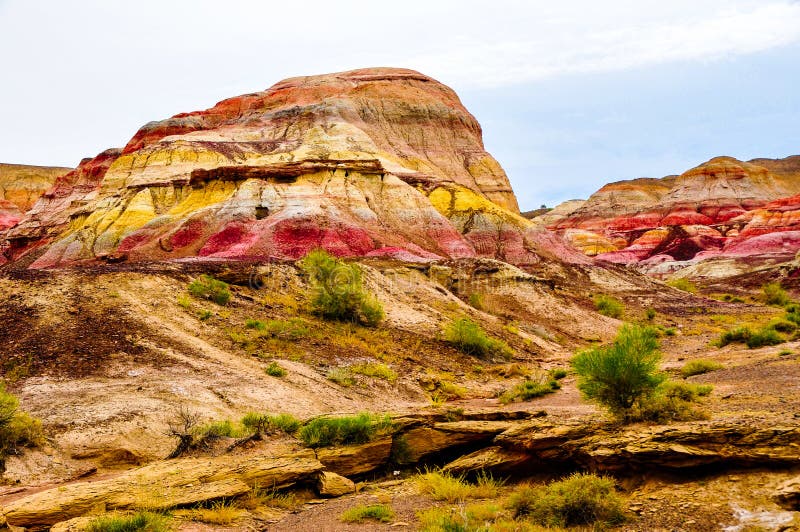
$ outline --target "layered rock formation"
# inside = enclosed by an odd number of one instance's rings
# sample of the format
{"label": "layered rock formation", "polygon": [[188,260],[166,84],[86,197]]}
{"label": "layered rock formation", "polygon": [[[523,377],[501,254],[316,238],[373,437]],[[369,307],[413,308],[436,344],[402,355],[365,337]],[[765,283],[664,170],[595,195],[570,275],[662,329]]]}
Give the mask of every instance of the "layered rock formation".
{"label": "layered rock formation", "polygon": [[644,178],[613,183],[603,187],[581,206],[563,218],[550,223],[549,227],[563,235],[577,248],[589,255],[605,261],[628,263],[636,262],[657,263],[665,261],[682,261],[720,256],[743,256],[777,254],[792,254],[800,248],[800,237],[797,211],[800,205],[800,155],[778,160],[761,159],[745,162],[729,157],[715,158],[678,176],[670,176],[660,179]]}
{"label": "layered rock formation", "polygon": [[58,167],[49,167],[0,163],[0,230],[4,230],[16,224],[44,192],[52,186],[56,178],[71,171],[73,169]]}
{"label": "layered rock formation", "polygon": [[451,89],[412,70],[380,68],[284,80],[265,91],[225,100],[208,110],[182,114],[143,126],[123,149],[106,151],[60,179],[16,226],[6,233],[5,258],[13,261],[26,256],[33,267],[49,267],[95,260],[164,260],[191,257],[230,259],[297,258],[318,245],[343,256],[387,255],[410,260],[489,256],[520,264],[535,262],[550,250],[581,261],[578,255],[519,214],[515,198],[503,169],[483,148],[480,126]]}

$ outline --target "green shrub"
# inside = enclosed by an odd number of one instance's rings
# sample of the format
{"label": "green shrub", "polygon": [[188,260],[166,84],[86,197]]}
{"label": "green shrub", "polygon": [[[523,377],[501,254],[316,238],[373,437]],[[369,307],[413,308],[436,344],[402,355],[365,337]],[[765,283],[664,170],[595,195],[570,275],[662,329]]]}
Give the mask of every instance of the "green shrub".
{"label": "green shrub", "polygon": [[273,361],[269,363],[265,369],[267,375],[280,378],[280,377],[284,377],[287,373],[285,369],[276,362]]}
{"label": "green shrub", "polygon": [[354,385],[356,381],[351,372],[348,368],[332,368],[327,371],[326,376],[327,379],[343,387],[349,387]]}
{"label": "green shrub", "polygon": [[671,337],[676,335],[678,330],[674,327],[668,327],[663,330],[663,334],[666,336]]}
{"label": "green shrub", "polygon": [[220,421],[214,421],[197,427],[194,431],[196,438],[201,441],[206,441],[221,438],[235,438],[242,437],[245,433],[242,427],[229,420],[222,420]]}
{"label": "green shrub", "polygon": [[697,287],[692,282],[685,278],[680,278],[672,280],[666,282],[667,286],[668,285],[679,290],[694,294],[697,292]]}
{"label": "green shrub", "polygon": [[301,427],[301,422],[293,416],[288,414],[280,414],[276,415],[251,412],[242,417],[241,424],[254,433],[272,433],[280,431],[290,435],[295,433]]}
{"label": "green shrub", "polygon": [[17,454],[21,448],[41,446],[45,441],[41,421],[25,412],[19,410],[19,402],[18,398],[6,390],[4,384],[0,383],[0,471],[4,470],[6,457],[12,454]]}
{"label": "green shrub", "polygon": [[623,316],[624,311],[624,307],[621,301],[617,300],[617,299],[607,295],[600,294],[594,297],[594,304],[597,311],[601,314],[608,317],[619,319]]}
{"label": "green shrub", "polygon": [[262,334],[285,340],[296,340],[305,337],[309,335],[309,328],[307,323],[303,320],[299,318],[292,318],[287,320],[270,320],[266,322],[260,322],[261,326],[256,327]]}
{"label": "green shrub", "polygon": [[394,517],[394,513],[388,506],[381,504],[374,504],[372,505],[362,505],[347,510],[340,515],[340,520],[349,523],[360,523],[367,520],[374,520],[380,522],[390,522]]}
{"label": "green shrub", "polygon": [[681,375],[684,377],[688,377],[702,374],[718,370],[723,368],[723,365],[716,361],[703,359],[696,359],[698,360],[693,360],[686,363],[681,370]]}
{"label": "green shrub", "polygon": [[228,284],[222,281],[216,279],[204,273],[191,282],[188,288],[190,294],[196,297],[210,300],[219,305],[224,306],[229,302],[231,295]]}
{"label": "green shrub", "polygon": [[746,343],[752,334],[752,331],[747,327],[738,327],[727,331],[720,336],[720,337],[716,342],[717,347],[723,347],[732,343]]}
{"label": "green shrub", "polygon": [[298,437],[309,447],[313,448],[330,446],[366,443],[378,436],[384,435],[390,432],[393,425],[390,417],[375,415],[365,412],[353,416],[333,417],[321,417],[311,420],[299,430]]}
{"label": "green shrub", "polygon": [[524,516],[539,525],[549,527],[566,527],[596,525],[609,526],[618,525],[625,520],[623,501],[616,491],[613,479],[584,473],[575,473],[565,479],[542,486],[523,486],[514,491],[509,498],[508,505],[517,517]]}
{"label": "green shrub", "polygon": [[375,326],[385,317],[381,303],[363,288],[361,269],[355,264],[349,264],[334,257],[322,249],[317,249],[309,252],[300,262],[300,266],[309,278],[312,288],[311,303],[312,311],[327,319],[362,323],[369,326]]}
{"label": "green shrub", "polygon": [[486,358],[494,356],[499,356],[506,359],[511,359],[513,352],[510,347],[503,341],[489,337],[486,333],[479,325],[468,318],[460,318],[452,321],[446,328],[444,332],[444,340],[466,354]]}
{"label": "green shrub", "polygon": [[98,517],[89,522],[86,528],[87,532],[165,532],[170,529],[169,524],[169,518],[163,515],[149,512],[140,512],[130,515],[107,515]]}
{"label": "green shrub", "polygon": [[710,394],[713,389],[712,385],[697,385],[686,382],[666,381],[656,389],[655,393],[642,400],[636,407],[631,419],[661,423],[666,423],[672,421],[685,421],[707,419],[707,413],[697,408],[694,403],[700,397]]}
{"label": "green shrub", "polygon": [[499,399],[501,403],[506,404],[516,401],[528,401],[554,392],[560,388],[560,385],[556,379],[545,373],[543,373],[526,380],[500,395]]}
{"label": "green shrub", "polygon": [[393,383],[397,378],[397,373],[388,366],[381,363],[361,363],[352,365],[349,368],[351,372],[375,378],[383,379]]}
{"label": "green shrub", "polygon": [[645,316],[648,321],[652,321],[656,316],[656,310],[652,308],[647,308],[645,312]]}
{"label": "green shrub", "polygon": [[797,328],[797,324],[790,320],[783,318],[777,318],[770,321],[766,328],[772,329],[779,332],[785,333],[789,333],[794,332]]}
{"label": "green shrub", "polygon": [[800,309],[797,309],[797,305],[788,305],[786,314],[784,315],[784,319],[791,322],[796,325],[800,325]]}
{"label": "green shrub", "polygon": [[637,401],[652,394],[665,377],[658,370],[660,359],[656,329],[635,325],[623,325],[611,346],[596,347],[580,353],[573,358],[571,363],[579,378],[578,387],[584,396],[605,406],[614,414],[624,418],[628,417],[632,408]]}
{"label": "green shrub", "polygon": [[247,319],[245,323],[246,328],[251,329],[263,331],[267,329],[267,324],[263,321],[255,319]]}
{"label": "green shrub", "polygon": [[568,376],[568,370],[567,370],[563,368],[555,368],[548,371],[549,374],[552,378],[556,380],[560,380]]}
{"label": "green shrub", "polygon": [[205,321],[209,319],[213,316],[213,313],[209,310],[205,309],[201,309],[203,310],[198,311],[198,317],[201,321]]}
{"label": "green shrub", "polygon": [[484,305],[483,294],[476,292],[474,292],[469,295],[469,305],[478,310],[484,310]]}
{"label": "green shrub", "polygon": [[467,394],[467,389],[451,382],[445,381],[441,381],[436,384],[435,388],[431,394],[431,399],[433,403],[442,403],[448,401],[456,400],[465,397]]}
{"label": "green shrub", "polygon": [[790,299],[787,293],[778,282],[771,282],[762,286],[762,292],[765,305],[784,306],[790,303]]}
{"label": "green shrub", "polygon": [[765,346],[771,346],[780,344],[785,341],[776,330],[768,328],[763,328],[763,329],[753,332],[745,342],[748,348],[752,349]]}

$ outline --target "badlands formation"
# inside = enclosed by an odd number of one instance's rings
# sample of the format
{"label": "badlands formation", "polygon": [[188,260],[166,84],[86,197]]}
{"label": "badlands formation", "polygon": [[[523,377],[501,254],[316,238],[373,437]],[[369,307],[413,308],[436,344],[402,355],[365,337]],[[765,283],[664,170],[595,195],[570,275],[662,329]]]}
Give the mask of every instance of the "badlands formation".
{"label": "badlands formation", "polygon": [[[0,522],[12,530],[111,530],[110,520],[149,519],[149,530],[541,530],[583,525],[629,530],[796,530],[800,521],[800,363],[796,308],[780,306],[800,293],[796,216],[800,202],[800,158],[743,162],[720,157],[678,176],[611,183],[586,200],[523,216],[502,166],[483,148],[481,127],[451,89],[420,73],[405,69],[377,68],[284,80],[264,91],[228,99],[205,111],[184,113],[143,126],[125,146],[82,161],[75,170],[0,165],[3,200],[0,216],[0,370],[30,429],[11,444],[0,422]],[[658,370],[668,380],[663,404],[684,406],[657,417],[621,418],[581,396],[575,353],[609,344],[625,323],[648,325],[661,349]],[[313,307],[322,285],[303,258],[318,247],[328,251],[337,271],[356,281],[385,312],[373,320],[337,320]],[[597,500],[620,502],[613,519],[540,496],[574,471],[608,476]],[[322,427],[351,423],[358,412],[368,422],[363,432],[326,440]],[[453,326],[466,324],[486,336],[478,351],[454,340]],[[641,272],[698,274],[677,289]],[[735,259],[746,265],[709,274],[699,265]]]}

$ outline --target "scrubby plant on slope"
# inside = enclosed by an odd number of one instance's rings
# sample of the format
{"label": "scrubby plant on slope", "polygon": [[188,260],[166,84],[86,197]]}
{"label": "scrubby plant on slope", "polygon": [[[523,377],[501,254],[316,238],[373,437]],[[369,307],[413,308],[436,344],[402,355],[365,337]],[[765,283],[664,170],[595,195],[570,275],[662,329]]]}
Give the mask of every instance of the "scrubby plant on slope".
{"label": "scrubby plant on slope", "polygon": [[369,326],[375,326],[385,317],[381,303],[371,294],[364,289],[361,271],[358,265],[348,263],[331,255],[322,249],[317,249],[309,252],[298,264],[307,275],[312,286],[311,303],[312,311],[327,319],[362,323]]}
{"label": "scrubby plant on slope", "polygon": [[7,456],[18,453],[23,447],[34,447],[44,443],[44,436],[40,419],[32,417],[25,412],[19,410],[19,401],[16,396],[6,391],[4,384],[0,383],[0,472],[5,471],[5,460]]}
{"label": "scrubby plant on slope", "polygon": [[365,412],[352,416],[330,417],[321,417],[311,420],[299,430],[298,437],[309,447],[313,448],[340,445],[366,443],[375,438],[389,433],[392,428],[392,420],[387,416],[380,416]]}
{"label": "scrubby plant on slope", "polygon": [[595,347],[580,353],[572,359],[572,365],[579,377],[578,386],[585,397],[605,406],[614,414],[627,419],[637,401],[652,394],[665,377],[659,370],[660,356],[658,349],[657,331],[653,328],[634,325],[624,325],[611,345]]}
{"label": "scrubby plant on slope", "polygon": [[618,299],[609,296],[601,294],[594,297],[593,301],[596,309],[599,313],[605,316],[617,319],[622,318],[624,311],[624,305]]}
{"label": "scrubby plant on slope", "polygon": [[497,356],[507,359],[511,358],[513,352],[509,346],[501,340],[489,337],[486,333],[478,324],[468,318],[460,318],[452,321],[444,330],[444,340],[466,354],[486,358]]}
{"label": "scrubby plant on slope", "polygon": [[790,303],[790,299],[787,293],[778,282],[766,283],[762,288],[762,292],[764,301],[767,305],[781,306],[785,306]]}
{"label": "scrubby plant on slope", "polygon": [[228,284],[209,275],[203,274],[191,282],[188,288],[190,294],[196,297],[210,300],[219,305],[224,306],[229,302],[231,295]]}

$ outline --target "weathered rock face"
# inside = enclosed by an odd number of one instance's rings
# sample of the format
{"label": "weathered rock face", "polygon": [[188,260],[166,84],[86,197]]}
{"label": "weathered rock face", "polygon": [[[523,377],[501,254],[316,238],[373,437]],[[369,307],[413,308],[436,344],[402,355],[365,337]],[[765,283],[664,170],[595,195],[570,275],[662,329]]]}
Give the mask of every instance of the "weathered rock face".
{"label": "weathered rock face", "polygon": [[483,148],[480,126],[450,88],[411,70],[380,68],[285,80],[265,91],[225,100],[208,110],[182,114],[142,127],[123,150],[108,150],[59,180],[7,236],[5,256],[12,261],[29,254],[33,267],[48,267],[107,258],[118,260],[165,260],[189,257],[236,259],[273,257],[296,258],[319,245],[339,255],[358,256],[388,255],[410,260],[489,256],[517,263],[538,262],[538,254],[563,254],[575,260],[585,260],[520,215],[504,170]]}
{"label": "weathered rock face", "polygon": [[0,230],[4,230],[16,224],[46,190],[50,188],[57,178],[73,170],[69,168],[8,164],[0,163]]}
{"label": "weathered rock face", "polygon": [[621,263],[644,262],[682,261],[720,256],[741,256],[794,253],[800,246],[796,213],[800,205],[800,155],[778,160],[762,159],[744,162],[728,157],[718,157],[680,175],[656,179],[645,178],[613,183],[603,187],[581,206],[563,218],[550,223],[549,227],[564,235],[575,247],[602,260]]}

